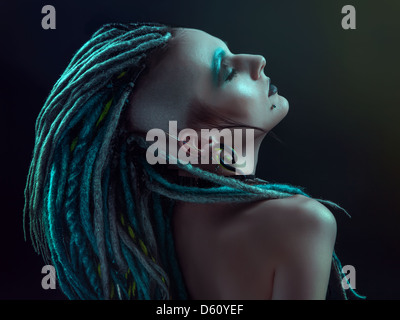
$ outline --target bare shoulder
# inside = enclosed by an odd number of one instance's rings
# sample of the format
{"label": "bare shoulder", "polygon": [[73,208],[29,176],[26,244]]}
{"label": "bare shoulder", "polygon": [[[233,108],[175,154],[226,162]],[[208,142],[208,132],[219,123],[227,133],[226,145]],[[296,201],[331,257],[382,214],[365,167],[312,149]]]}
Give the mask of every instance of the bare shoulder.
{"label": "bare shoulder", "polygon": [[[300,195],[296,195],[288,198],[256,202],[240,208],[233,219],[229,221],[221,234],[222,254],[224,270],[230,270],[237,277],[234,279],[253,279],[251,288],[247,288],[253,297],[263,297],[269,299],[324,299],[329,279],[333,249],[336,237],[336,221],[330,210],[317,201]],[[241,263],[237,261],[246,261]]]}
{"label": "bare shoulder", "polygon": [[297,242],[303,238],[315,238],[320,237],[328,240],[334,243],[336,236],[336,221],[334,216],[328,208],[316,200],[300,195],[296,195],[287,198],[262,201],[243,207],[236,216],[227,226],[225,232],[226,240],[243,238],[243,245],[256,246],[262,246],[263,251],[270,251],[268,247],[273,246],[274,250],[282,249],[281,246],[290,245]]}
{"label": "bare shoulder", "polygon": [[275,228],[281,225],[290,231],[295,231],[292,229],[306,228],[317,229],[324,228],[336,228],[336,221],[331,211],[325,206],[316,200],[302,195],[296,195],[291,197],[280,199],[276,199],[263,202],[255,213],[255,219],[262,220],[259,222],[266,222],[273,223]]}
{"label": "bare shoulder", "polygon": [[333,246],[336,236],[336,222],[333,215],[325,206],[314,200],[303,196],[294,196],[283,199],[266,200],[247,203],[196,204],[184,203],[177,207],[174,216],[174,234],[177,246],[177,250],[186,280],[193,296],[200,298],[237,299],[310,298],[323,297],[329,275]]}

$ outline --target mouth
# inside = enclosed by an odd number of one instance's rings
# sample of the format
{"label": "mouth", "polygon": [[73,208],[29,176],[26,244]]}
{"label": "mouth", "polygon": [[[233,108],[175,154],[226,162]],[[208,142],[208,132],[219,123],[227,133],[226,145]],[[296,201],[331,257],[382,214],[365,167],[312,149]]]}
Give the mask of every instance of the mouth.
{"label": "mouth", "polygon": [[271,84],[270,84],[269,88],[268,97],[269,97],[277,93],[278,91],[277,87],[275,85]]}

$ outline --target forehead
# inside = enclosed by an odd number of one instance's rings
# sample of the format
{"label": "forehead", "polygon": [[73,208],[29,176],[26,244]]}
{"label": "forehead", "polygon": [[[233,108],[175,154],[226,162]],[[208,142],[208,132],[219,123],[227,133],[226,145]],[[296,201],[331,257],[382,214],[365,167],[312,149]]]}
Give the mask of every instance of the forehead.
{"label": "forehead", "polygon": [[210,72],[210,68],[215,50],[220,47],[226,48],[225,43],[220,39],[200,30],[187,28],[183,29],[175,29],[175,34],[172,46],[172,54],[170,55],[171,63],[176,65],[179,64],[184,67],[185,71],[188,71],[196,69],[197,73],[200,69],[204,72]]}

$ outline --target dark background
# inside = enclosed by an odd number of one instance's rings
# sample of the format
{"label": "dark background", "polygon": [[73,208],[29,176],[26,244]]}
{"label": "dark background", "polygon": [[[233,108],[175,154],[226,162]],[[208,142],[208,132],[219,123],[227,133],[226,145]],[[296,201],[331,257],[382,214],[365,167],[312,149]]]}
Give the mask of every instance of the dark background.
{"label": "dark background", "polygon": [[[41,286],[41,269],[44,264],[29,242],[24,241],[22,225],[23,193],[34,141],[34,123],[47,95],[74,53],[102,23],[116,22],[155,21],[201,29],[228,42],[232,52],[263,54],[267,60],[266,73],[290,103],[290,111],[286,119],[278,125],[274,131],[284,143],[268,138],[263,145],[259,160],[258,175],[267,180],[305,186],[307,192],[317,198],[329,199],[341,205],[353,216],[349,219],[337,211],[338,232],[336,250],[344,265],[349,264],[356,268],[356,289],[370,299],[396,299],[400,298],[399,165],[400,115],[399,60],[400,2],[394,1],[216,1],[55,1],[20,1],[0,3],[1,20],[0,79],[1,132],[0,299],[64,299],[60,290],[44,290]],[[356,8],[356,30],[343,30],[341,26],[341,8],[348,3]],[[56,30],[44,30],[41,26],[41,9],[48,3],[56,8]]]}

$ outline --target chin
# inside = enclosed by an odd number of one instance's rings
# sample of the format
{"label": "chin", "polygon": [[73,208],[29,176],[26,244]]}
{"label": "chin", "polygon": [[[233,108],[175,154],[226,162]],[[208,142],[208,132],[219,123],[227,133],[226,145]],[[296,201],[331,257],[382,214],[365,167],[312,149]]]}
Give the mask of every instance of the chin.
{"label": "chin", "polygon": [[282,115],[282,119],[288,113],[289,109],[289,103],[287,99],[281,96],[278,96],[278,103],[277,105],[280,110],[281,108]]}
{"label": "chin", "polygon": [[280,105],[283,109],[287,109],[288,111],[289,107],[289,104],[288,100],[284,97],[283,96],[279,96],[279,101]]}
{"label": "chin", "polygon": [[[284,119],[287,114],[289,110],[289,103],[286,98],[282,97],[283,96],[278,96],[276,102],[277,100],[276,104],[277,108],[271,112],[271,113],[275,115],[274,118],[274,122],[273,127],[274,127]],[[272,129],[271,127],[270,130]]]}

